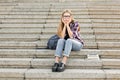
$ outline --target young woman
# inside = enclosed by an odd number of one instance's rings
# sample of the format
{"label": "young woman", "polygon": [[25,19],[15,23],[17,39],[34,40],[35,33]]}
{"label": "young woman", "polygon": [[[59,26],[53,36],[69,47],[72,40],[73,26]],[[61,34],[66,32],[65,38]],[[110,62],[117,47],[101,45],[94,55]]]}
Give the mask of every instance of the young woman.
{"label": "young woman", "polygon": [[[83,42],[83,41],[80,36],[79,31],[80,31],[80,27],[77,21],[74,21],[74,19],[70,10],[66,10],[64,11],[63,12],[61,18],[61,20],[60,25],[59,25],[57,34],[60,38],[58,41],[55,53],[55,62],[53,66],[52,67],[52,71],[55,72],[61,72],[65,70],[65,67],[67,59],[69,56],[72,50],[74,51],[78,51],[82,48],[84,43]],[[62,58],[62,61],[60,61],[60,58]],[[63,51],[64,49],[64,53]]]}

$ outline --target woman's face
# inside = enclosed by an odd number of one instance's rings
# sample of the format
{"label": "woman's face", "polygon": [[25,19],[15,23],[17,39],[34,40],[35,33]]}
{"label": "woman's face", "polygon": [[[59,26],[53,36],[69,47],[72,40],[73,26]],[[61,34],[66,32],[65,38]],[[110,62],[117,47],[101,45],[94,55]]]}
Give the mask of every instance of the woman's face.
{"label": "woman's face", "polygon": [[63,21],[66,22],[64,23],[71,22],[71,17],[70,13],[66,13],[68,12],[64,13],[63,17]]}

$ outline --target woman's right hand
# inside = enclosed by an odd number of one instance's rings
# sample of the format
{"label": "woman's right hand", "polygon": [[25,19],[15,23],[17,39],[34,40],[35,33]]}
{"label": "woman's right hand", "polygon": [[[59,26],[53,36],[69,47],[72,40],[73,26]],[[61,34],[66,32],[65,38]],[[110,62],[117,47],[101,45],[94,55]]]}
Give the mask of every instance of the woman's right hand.
{"label": "woman's right hand", "polygon": [[63,22],[65,26],[67,24],[66,20],[65,22],[63,18],[62,17],[62,22]]}
{"label": "woman's right hand", "polygon": [[70,24],[71,20],[64,20],[62,17],[62,22],[63,22],[65,26],[69,26],[69,22]]}

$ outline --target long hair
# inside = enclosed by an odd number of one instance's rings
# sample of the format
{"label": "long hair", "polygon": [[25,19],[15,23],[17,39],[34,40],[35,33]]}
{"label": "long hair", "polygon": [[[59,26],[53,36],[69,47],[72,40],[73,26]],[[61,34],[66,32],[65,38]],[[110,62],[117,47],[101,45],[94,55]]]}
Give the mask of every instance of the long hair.
{"label": "long hair", "polygon": [[71,17],[71,23],[74,23],[74,18],[73,18],[71,10],[67,10],[69,9],[66,10],[65,9],[62,13],[59,25],[57,30],[57,34],[60,38],[61,37],[61,33],[63,29],[64,25],[64,22],[63,24],[62,19],[64,15],[64,13],[69,13]]}

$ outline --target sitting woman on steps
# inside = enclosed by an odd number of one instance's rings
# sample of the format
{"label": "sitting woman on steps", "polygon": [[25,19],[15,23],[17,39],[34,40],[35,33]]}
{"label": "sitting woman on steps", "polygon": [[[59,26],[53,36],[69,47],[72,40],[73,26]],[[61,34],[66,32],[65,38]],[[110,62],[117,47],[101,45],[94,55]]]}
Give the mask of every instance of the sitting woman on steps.
{"label": "sitting woman on steps", "polygon": [[[74,19],[70,10],[66,10],[62,13],[61,20],[60,25],[59,25],[57,34],[60,38],[58,41],[55,53],[55,62],[53,66],[52,67],[52,71],[55,72],[61,72],[65,70],[65,68],[66,62],[72,50],[75,51],[81,51],[79,50],[83,47],[83,43],[84,44],[82,39],[81,38],[79,33],[80,29],[80,27],[78,23],[79,22],[74,21]],[[60,61],[60,58],[62,58],[62,61]],[[63,51],[64,49],[64,53]]]}

